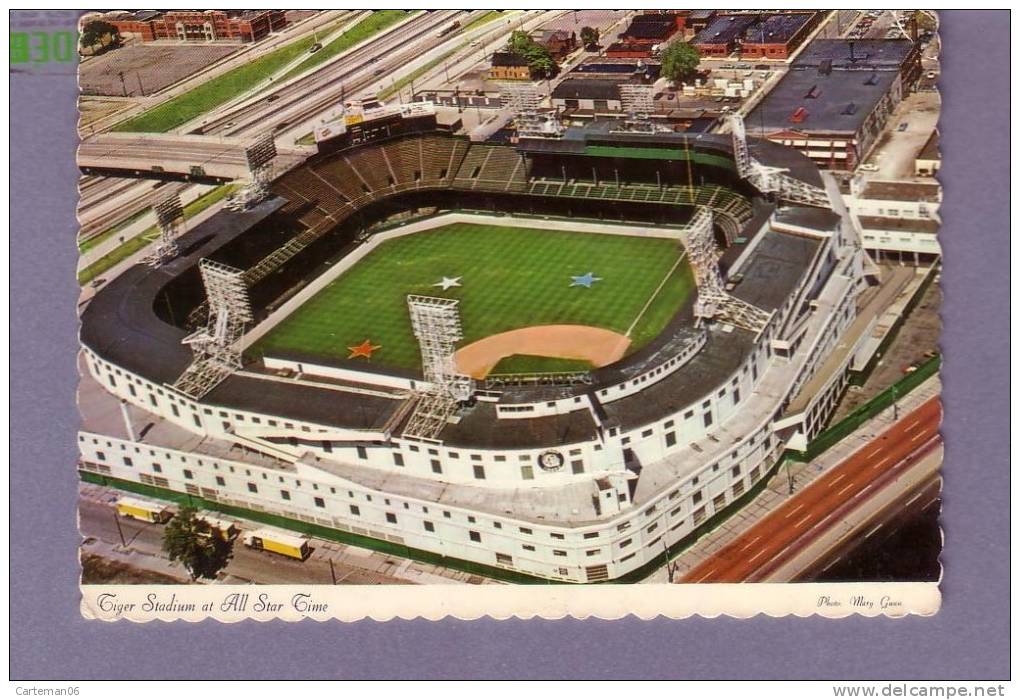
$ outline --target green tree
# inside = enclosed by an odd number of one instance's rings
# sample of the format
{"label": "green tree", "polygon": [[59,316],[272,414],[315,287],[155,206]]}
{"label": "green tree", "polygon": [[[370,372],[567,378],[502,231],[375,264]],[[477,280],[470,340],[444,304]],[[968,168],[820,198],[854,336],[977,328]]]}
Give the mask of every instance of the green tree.
{"label": "green tree", "polygon": [[700,55],[695,47],[685,42],[675,42],[667,47],[663,52],[661,57],[662,63],[661,73],[665,77],[675,83],[682,83],[690,81],[695,76],[700,60]]}
{"label": "green tree", "polygon": [[188,571],[192,579],[204,578],[213,579],[226,566],[232,553],[233,543],[213,533],[208,525],[196,517],[196,509],[190,506],[184,506],[166,525],[163,537],[163,549],[172,561],[180,562]]}
{"label": "green tree", "polygon": [[580,39],[585,49],[590,51],[594,49],[598,44],[600,36],[598,29],[588,26],[584,26],[580,32]]}
{"label": "green tree", "polygon": [[536,42],[524,30],[515,30],[511,34],[507,44],[507,52],[523,57],[528,63],[529,70],[533,78],[550,78],[556,74],[558,67],[549,50]]}
{"label": "green tree", "polygon": [[109,35],[111,40],[110,45],[115,46],[120,44],[120,37],[119,30],[109,23],[102,20],[93,20],[85,24],[82,28],[80,37],[81,45],[90,48],[94,54],[97,46],[102,47],[103,37]]}

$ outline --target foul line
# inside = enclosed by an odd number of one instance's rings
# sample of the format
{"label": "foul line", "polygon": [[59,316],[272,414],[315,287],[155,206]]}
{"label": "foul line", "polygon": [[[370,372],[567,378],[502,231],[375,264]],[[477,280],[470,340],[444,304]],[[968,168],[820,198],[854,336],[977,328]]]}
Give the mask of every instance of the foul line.
{"label": "foul line", "polygon": [[665,284],[675,271],[680,264],[686,259],[687,253],[686,248],[678,258],[678,259],[666,274],[658,286],[649,298],[625,333],[624,335],[629,338],[632,332]]}

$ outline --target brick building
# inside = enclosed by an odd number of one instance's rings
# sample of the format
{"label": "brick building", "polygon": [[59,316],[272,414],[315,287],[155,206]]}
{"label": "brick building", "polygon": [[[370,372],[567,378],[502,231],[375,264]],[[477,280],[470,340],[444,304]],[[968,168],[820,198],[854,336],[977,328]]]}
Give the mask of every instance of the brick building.
{"label": "brick building", "polygon": [[510,52],[505,51],[492,53],[491,66],[488,72],[488,79],[493,81],[504,80],[529,80],[531,76],[528,62],[524,57]]}
{"label": "brick building", "polygon": [[132,13],[120,12],[103,18],[124,34],[133,34],[145,42],[159,40],[192,41],[231,41],[252,42],[261,40],[273,32],[283,29],[287,23],[284,10],[207,10],[203,11],[173,10],[167,12],[145,11]]}
{"label": "brick building", "polygon": [[761,16],[758,22],[746,28],[740,40],[741,57],[746,58],[787,59],[796,48],[805,40],[824,17],[824,13],[813,11],[775,13]]}

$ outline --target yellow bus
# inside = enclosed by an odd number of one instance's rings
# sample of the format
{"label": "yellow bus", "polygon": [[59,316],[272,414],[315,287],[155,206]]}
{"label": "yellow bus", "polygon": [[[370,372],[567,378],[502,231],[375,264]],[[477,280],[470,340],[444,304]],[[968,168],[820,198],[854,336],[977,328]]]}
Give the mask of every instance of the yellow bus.
{"label": "yellow bus", "polygon": [[119,498],[116,505],[118,515],[123,517],[155,523],[166,523],[173,515],[173,511],[168,507],[158,503],[130,497]]}
{"label": "yellow bus", "polygon": [[217,537],[224,540],[233,540],[240,532],[240,530],[235,522],[217,517],[210,513],[202,512],[195,516],[200,521],[206,524],[210,530],[209,535]]}
{"label": "yellow bus", "polygon": [[291,558],[303,561],[310,555],[310,550],[307,537],[287,534],[267,529],[261,529],[246,533],[243,538],[244,545],[252,549],[276,553]]}

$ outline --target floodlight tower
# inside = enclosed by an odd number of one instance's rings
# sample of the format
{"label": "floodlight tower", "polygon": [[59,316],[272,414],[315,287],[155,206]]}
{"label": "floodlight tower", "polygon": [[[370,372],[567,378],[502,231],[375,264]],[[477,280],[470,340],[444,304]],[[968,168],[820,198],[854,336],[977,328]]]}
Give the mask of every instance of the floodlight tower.
{"label": "floodlight tower", "polygon": [[266,133],[255,140],[252,144],[245,148],[245,160],[249,175],[249,183],[231,198],[229,206],[234,209],[243,210],[251,207],[260,202],[268,196],[272,170],[272,161],[277,155],[277,151],[274,138],[272,133]]}
{"label": "floodlight tower", "polygon": [[459,403],[470,399],[474,391],[474,382],[470,377],[459,372],[454,357],[456,346],[463,336],[457,300],[416,295],[409,295],[407,299],[413,331],[420,345],[424,379],[430,385],[419,397],[418,403],[405,429],[407,435],[432,439],[440,433]]}
{"label": "floodlight tower", "polygon": [[622,109],[627,115],[625,130],[633,132],[654,132],[654,126],[650,119],[651,115],[654,111],[653,86],[649,85],[628,83],[619,86]]}
{"label": "floodlight tower", "polygon": [[685,245],[696,279],[698,288],[694,311],[698,319],[717,319],[759,334],[766,326],[772,315],[757,307],[733,296],[725,290],[718,263],[718,258],[713,233],[711,210],[703,206],[697,210],[687,227]]}
{"label": "floodlight tower", "polygon": [[241,270],[207,259],[201,259],[200,271],[206,292],[209,312],[206,326],[185,337],[182,342],[192,348],[194,358],[192,363],[174,384],[175,388],[194,398],[201,398],[233,372],[241,368],[241,351],[236,345],[243,334],[245,325],[254,319],[246,284]]}
{"label": "floodlight tower", "polygon": [[179,225],[183,225],[184,218],[182,204],[179,196],[176,192],[163,198],[154,205],[158,226],[160,230],[160,237],[154,253],[147,258],[146,262],[152,266],[157,267],[174,258],[178,253],[177,238],[179,234]]}
{"label": "floodlight tower", "polygon": [[731,114],[727,119],[731,132],[735,163],[739,177],[747,180],[761,192],[775,194],[782,199],[801,204],[826,208],[831,206],[829,198],[824,189],[807,184],[787,174],[787,169],[767,166],[757,161],[751,156],[747,143],[746,133],[743,117],[738,114]]}
{"label": "floodlight tower", "polygon": [[515,116],[515,121],[519,137],[558,137],[562,135],[562,128],[554,112],[541,111],[542,98],[536,85],[532,83],[519,83],[505,82],[500,84],[501,99],[504,106],[510,108]]}

